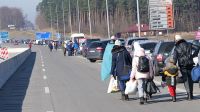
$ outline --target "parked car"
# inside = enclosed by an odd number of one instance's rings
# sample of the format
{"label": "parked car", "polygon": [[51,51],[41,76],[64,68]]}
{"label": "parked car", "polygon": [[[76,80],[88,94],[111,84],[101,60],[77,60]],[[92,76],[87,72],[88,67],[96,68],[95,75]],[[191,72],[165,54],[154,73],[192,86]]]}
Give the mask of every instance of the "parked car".
{"label": "parked car", "polygon": [[152,54],[152,58],[153,62],[154,72],[156,76],[162,75],[163,73],[162,69],[164,68],[165,64],[165,60],[168,56],[169,58],[170,53],[172,50],[175,44],[173,41],[159,41],[156,46]]}
{"label": "parked car", "polygon": [[[147,40],[142,40],[138,41],[138,42],[143,49],[144,47],[145,53],[146,54],[148,55],[151,56],[154,50],[156,45],[158,42],[159,41]],[[129,52],[132,57],[134,50],[134,43],[132,43],[132,48],[130,52],[129,50]]]}
{"label": "parked car", "polygon": [[130,37],[126,39],[125,44],[126,49],[130,52],[132,51],[132,45],[135,41],[144,40],[148,40],[148,38],[140,37],[141,38],[137,37]]}
{"label": "parked car", "polygon": [[101,40],[99,39],[87,39],[82,43],[82,47],[81,54],[85,57],[86,57],[88,48],[92,42],[99,41]]}
{"label": "parked car", "polygon": [[87,52],[87,56],[86,56],[89,61],[90,59],[90,62],[96,62],[96,60],[102,60],[103,58],[103,56],[107,43],[111,41],[109,40],[102,40],[104,41],[100,41],[92,42],[89,46]]}

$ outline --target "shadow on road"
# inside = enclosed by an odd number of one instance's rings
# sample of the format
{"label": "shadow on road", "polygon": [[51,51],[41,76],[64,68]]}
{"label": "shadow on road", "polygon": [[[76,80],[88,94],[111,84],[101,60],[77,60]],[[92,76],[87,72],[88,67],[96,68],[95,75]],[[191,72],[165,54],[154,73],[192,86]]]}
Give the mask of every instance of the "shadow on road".
{"label": "shadow on road", "polygon": [[32,52],[25,62],[19,67],[19,68],[7,82],[1,90],[0,88],[0,112],[22,112],[22,107],[24,99],[26,95],[27,87],[28,89],[30,79],[35,62],[36,56],[36,52]]}
{"label": "shadow on road", "polygon": [[[157,95],[153,96],[151,100],[147,102],[149,103],[147,104],[151,104],[163,102],[172,102],[172,99],[170,95],[168,94],[159,94],[161,95]],[[181,93],[177,93],[177,102],[186,101],[187,101],[187,96],[185,92]],[[195,95],[193,100],[190,101],[199,100],[200,99],[200,95],[196,96]],[[160,99],[162,98],[168,98],[166,99]]]}

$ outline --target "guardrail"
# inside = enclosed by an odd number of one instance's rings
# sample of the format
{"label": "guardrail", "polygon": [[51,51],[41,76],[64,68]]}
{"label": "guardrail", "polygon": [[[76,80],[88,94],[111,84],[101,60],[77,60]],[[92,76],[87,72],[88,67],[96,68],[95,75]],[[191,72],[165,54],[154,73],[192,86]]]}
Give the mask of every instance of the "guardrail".
{"label": "guardrail", "polygon": [[0,64],[0,88],[4,87],[3,86],[7,81],[16,71],[27,58],[30,54],[31,52],[31,50],[27,48],[27,50],[25,50],[21,53],[17,55],[16,55],[13,57],[6,60],[1,63]]}

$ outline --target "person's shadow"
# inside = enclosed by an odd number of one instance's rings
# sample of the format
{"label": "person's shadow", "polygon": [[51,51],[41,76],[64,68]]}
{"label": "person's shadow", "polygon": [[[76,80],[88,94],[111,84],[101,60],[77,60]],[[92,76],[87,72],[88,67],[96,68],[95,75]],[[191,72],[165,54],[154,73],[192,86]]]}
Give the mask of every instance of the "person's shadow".
{"label": "person's shadow", "polygon": [[[151,104],[163,102],[172,102],[172,99],[170,95],[168,94],[161,94],[159,95],[153,95],[153,98],[152,96],[151,100],[148,101],[148,104]],[[187,100],[187,96],[185,92],[181,93],[178,93],[176,94],[177,98],[176,102],[179,102]],[[199,100],[200,99],[200,95],[196,96],[195,95],[193,100]]]}
{"label": "person's shadow", "polygon": [[36,56],[36,52],[32,52],[25,61],[18,69],[13,75],[0,90],[0,112],[8,112],[6,111],[13,112],[22,112],[22,107],[24,99],[26,95],[27,87],[28,89],[30,79],[35,62]]}

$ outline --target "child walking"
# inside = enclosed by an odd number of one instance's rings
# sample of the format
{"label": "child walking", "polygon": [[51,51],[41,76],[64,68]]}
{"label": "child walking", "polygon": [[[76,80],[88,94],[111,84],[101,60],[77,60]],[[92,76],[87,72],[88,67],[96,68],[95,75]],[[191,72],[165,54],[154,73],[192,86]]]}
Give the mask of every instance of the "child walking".
{"label": "child walking", "polygon": [[174,63],[174,62],[173,58],[170,58],[167,62],[165,68],[163,69],[164,73],[164,75],[162,77],[162,81],[166,82],[167,86],[168,86],[168,90],[170,94],[171,98],[172,96],[172,101],[175,102],[176,102],[176,77],[178,74],[178,68]]}

